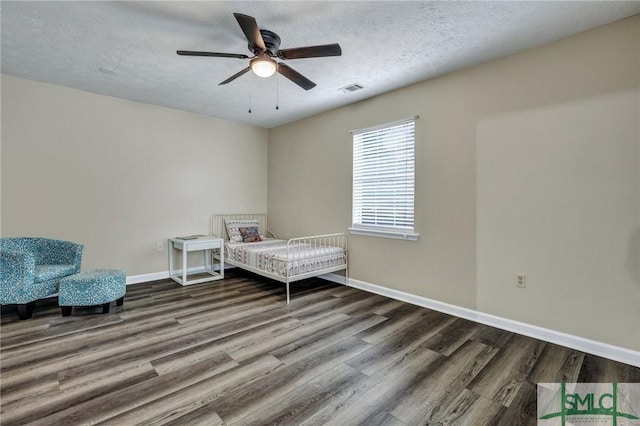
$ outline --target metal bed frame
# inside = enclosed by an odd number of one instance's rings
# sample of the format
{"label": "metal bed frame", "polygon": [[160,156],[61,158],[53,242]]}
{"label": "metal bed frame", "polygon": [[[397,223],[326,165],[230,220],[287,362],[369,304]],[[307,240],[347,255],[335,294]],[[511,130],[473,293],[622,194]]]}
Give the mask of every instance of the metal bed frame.
{"label": "metal bed frame", "polygon": [[[297,281],[338,271],[345,270],[345,278],[348,283],[348,259],[347,240],[345,232],[292,238],[286,242],[287,252],[287,277],[278,274],[265,271],[231,259],[226,243],[223,254],[225,263],[286,284],[286,296],[287,304],[290,304],[290,283]],[[337,247],[345,249],[345,264],[339,265],[291,275],[289,265],[298,264],[301,257],[300,251],[295,248],[301,245],[312,245],[314,249],[333,248]],[[211,216],[210,229],[210,235],[218,236],[227,242],[229,238],[224,219],[247,220],[258,221],[260,234],[276,238],[278,237],[267,229],[267,214],[215,214]],[[305,260],[310,260],[309,256],[304,256]],[[214,258],[221,255],[215,252]]]}

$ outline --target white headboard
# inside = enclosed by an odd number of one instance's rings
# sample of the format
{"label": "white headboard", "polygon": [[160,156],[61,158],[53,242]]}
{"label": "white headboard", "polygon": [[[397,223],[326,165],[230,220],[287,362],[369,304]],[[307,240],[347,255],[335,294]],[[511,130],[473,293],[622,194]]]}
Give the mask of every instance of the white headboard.
{"label": "white headboard", "polygon": [[266,235],[267,231],[267,215],[262,213],[248,213],[244,214],[212,214],[210,222],[210,235],[214,235],[222,238],[227,241],[229,238],[225,224],[225,219],[255,220],[259,223],[259,230],[262,235]]}

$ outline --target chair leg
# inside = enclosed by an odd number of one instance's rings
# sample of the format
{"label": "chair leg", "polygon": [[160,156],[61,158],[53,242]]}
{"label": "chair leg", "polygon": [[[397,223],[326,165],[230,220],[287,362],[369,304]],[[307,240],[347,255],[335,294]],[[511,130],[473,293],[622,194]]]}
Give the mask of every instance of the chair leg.
{"label": "chair leg", "polygon": [[27,303],[18,305],[18,313],[20,320],[24,320],[29,319],[32,317],[33,310],[35,305],[35,301],[34,301]]}
{"label": "chair leg", "polygon": [[62,316],[65,317],[70,316],[72,312],[72,306],[61,306],[61,308]]}
{"label": "chair leg", "polygon": [[102,305],[102,313],[104,314],[108,314],[110,310],[110,303],[105,303],[103,304]]}
{"label": "chair leg", "polygon": [[118,306],[122,306],[124,301],[124,296],[122,297],[118,299],[117,298],[116,305]]}

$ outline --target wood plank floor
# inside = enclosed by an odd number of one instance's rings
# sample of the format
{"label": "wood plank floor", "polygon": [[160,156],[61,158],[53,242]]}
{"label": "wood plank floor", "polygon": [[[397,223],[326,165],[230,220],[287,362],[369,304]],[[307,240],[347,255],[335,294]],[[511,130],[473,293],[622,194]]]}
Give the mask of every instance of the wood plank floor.
{"label": "wood plank floor", "polygon": [[456,425],[532,425],[536,423],[536,382],[640,382],[640,369],[598,357],[318,279],[292,284],[292,304],[284,304],[284,285],[239,271],[228,271],[226,280],[184,287],[167,280],[129,286],[123,307],[112,305],[110,314],[102,315],[99,308],[74,309],[72,317],[61,317],[55,298],[38,302],[32,319],[19,322],[14,307],[3,307],[1,331],[0,416],[1,425],[245,425],[249,424],[410,425],[439,424]]}

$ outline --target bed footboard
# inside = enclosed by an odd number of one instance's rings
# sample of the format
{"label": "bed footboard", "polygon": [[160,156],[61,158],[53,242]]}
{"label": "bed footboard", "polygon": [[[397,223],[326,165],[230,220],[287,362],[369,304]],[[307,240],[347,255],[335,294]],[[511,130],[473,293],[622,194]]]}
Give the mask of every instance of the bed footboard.
{"label": "bed footboard", "polygon": [[307,278],[313,277],[341,270],[348,270],[348,256],[347,238],[345,233],[333,233],[329,234],[292,238],[287,241],[287,303],[289,303],[289,283]]}
{"label": "bed footboard", "polygon": [[[319,266],[329,259],[334,258],[342,263],[346,264],[347,240],[345,233],[334,233],[321,235],[292,238],[287,241],[287,257],[289,265],[288,271],[291,271],[293,266],[299,265],[303,263],[307,264],[311,264]],[[300,275],[299,273],[289,273],[290,277]]]}

